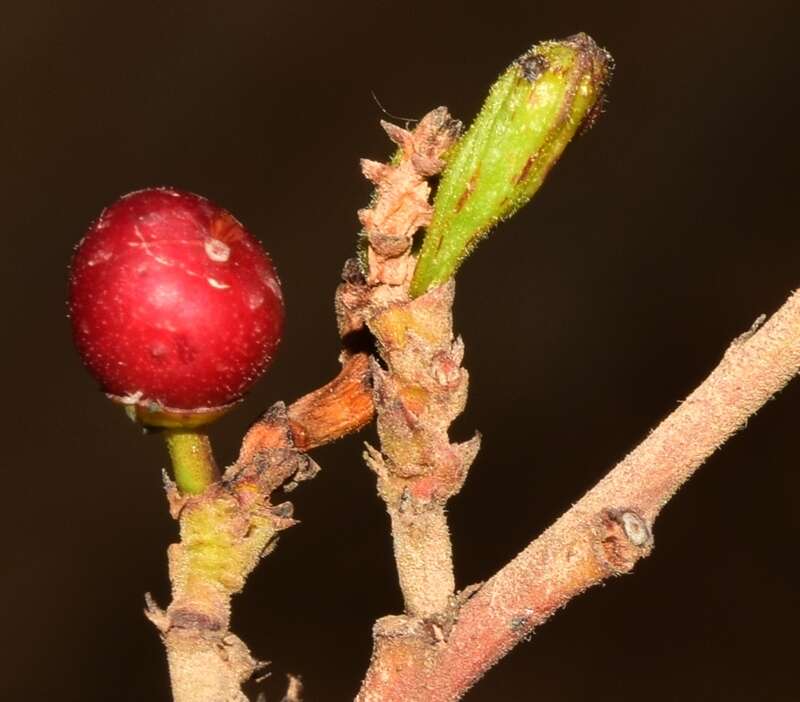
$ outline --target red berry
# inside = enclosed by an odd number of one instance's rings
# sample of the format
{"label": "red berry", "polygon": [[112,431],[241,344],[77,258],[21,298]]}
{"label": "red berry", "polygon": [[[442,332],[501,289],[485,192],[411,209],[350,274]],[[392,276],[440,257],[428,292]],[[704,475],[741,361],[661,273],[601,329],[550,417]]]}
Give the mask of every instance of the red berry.
{"label": "red berry", "polygon": [[165,188],[155,188],[127,194],[104,211],[77,246],[70,270],[69,310],[75,343],[87,367],[108,394],[141,410],[178,414],[216,409],[238,401],[268,367],[281,336],[284,308],[278,277],[270,259],[257,242],[231,214],[198,195]]}

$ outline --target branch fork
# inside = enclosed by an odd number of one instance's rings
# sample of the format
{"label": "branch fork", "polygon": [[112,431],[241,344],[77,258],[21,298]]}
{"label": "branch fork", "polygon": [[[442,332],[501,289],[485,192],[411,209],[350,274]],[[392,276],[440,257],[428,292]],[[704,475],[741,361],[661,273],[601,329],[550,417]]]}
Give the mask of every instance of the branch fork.
{"label": "branch fork", "polygon": [[653,549],[652,525],[665,503],[703,462],[800,371],[800,292],[795,292],[769,320],[733,341],[719,365],[698,388],[635,449],[554,524],[486,582],[474,588],[463,600],[446,641],[423,645],[420,638],[386,637],[378,627],[372,661],[357,699],[361,702],[444,702],[460,699],[479,678],[512,648],[578,594],[608,578],[628,572]]}

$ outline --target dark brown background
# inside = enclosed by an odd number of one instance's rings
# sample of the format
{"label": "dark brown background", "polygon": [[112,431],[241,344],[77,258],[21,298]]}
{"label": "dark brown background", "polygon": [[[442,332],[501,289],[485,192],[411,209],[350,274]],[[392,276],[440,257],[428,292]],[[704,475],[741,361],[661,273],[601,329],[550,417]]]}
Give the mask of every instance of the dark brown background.
{"label": "dark brown background", "polygon": [[[141,614],[145,590],[166,601],[165,548],[176,534],[165,508],[159,473],[167,457],[157,438],[144,438],[97,391],[72,350],[63,303],[67,260],[83,229],[105,204],[133,188],[168,183],[205,194],[235,212],[271,250],[284,282],[290,317],[282,351],[269,376],[214,433],[220,458],[230,460],[247,422],[277,398],[290,400],[325,381],[338,367],[332,296],[342,261],[353,251],[357,210],[370,191],[357,170],[358,156],[384,157],[390,152],[372,90],[389,111],[412,118],[441,103],[469,120],[494,76],[533,42],[585,30],[610,49],[618,63],[608,112],[590,134],[571,147],[533,204],[484,244],[460,274],[457,319],[473,380],[469,409],[455,431],[462,438],[479,427],[485,442],[469,482],[451,508],[459,584],[486,578],[575,500],[687,394],[717,362],[728,342],[763,312],[774,311],[800,281],[800,238],[797,231],[797,12],[790,2],[605,3],[462,2],[68,2],[31,0],[4,6],[0,34],[3,208],[4,450],[0,698],[12,700],[168,700],[167,674],[159,641]],[[800,622],[798,587],[800,382],[764,409],[672,502],[656,525],[656,551],[631,575],[576,600],[487,676],[471,693],[471,701],[798,700],[796,635]],[[235,601],[234,626],[258,656],[272,659],[275,676],[263,686],[275,701],[287,670],[304,674],[310,702],[351,699],[369,657],[371,621],[400,608],[383,509],[360,455],[361,435],[316,453],[324,473],[295,493],[301,526],[290,531]]]}

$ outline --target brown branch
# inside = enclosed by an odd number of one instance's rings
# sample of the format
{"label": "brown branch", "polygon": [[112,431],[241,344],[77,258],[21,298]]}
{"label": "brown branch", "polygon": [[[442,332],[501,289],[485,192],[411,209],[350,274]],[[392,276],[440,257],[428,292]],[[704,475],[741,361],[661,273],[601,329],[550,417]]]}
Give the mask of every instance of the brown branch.
{"label": "brown branch", "polygon": [[444,702],[458,699],[499,659],[573,597],[609,577],[630,571],[638,559],[647,555],[652,547],[652,523],[663,506],[692,473],[800,370],[800,293],[795,292],[768,322],[733,341],[719,365],[701,385],[631,453],[550,528],[483,585],[466,590],[450,631],[434,631],[425,621],[408,617],[388,617],[376,623],[373,660],[357,699],[362,702]]}
{"label": "brown branch", "polygon": [[[286,409],[292,446],[298,450],[305,451],[321,446],[358,431],[372,421],[375,412],[370,381],[369,357],[363,352],[344,357],[342,369],[337,377],[324,386],[300,398]],[[250,428],[243,441],[238,462],[245,461],[261,450],[283,446],[284,439],[282,430],[268,412]]]}
{"label": "brown branch", "polygon": [[380,451],[368,446],[365,458],[378,477],[378,492],[385,501],[390,518],[395,559],[407,614],[427,618],[441,618],[449,608],[455,588],[451,542],[445,514],[446,500],[459,490],[480,444],[477,438],[462,445],[449,443],[448,426],[462,412],[467,395],[468,375],[461,365],[463,345],[452,337],[453,285],[443,286],[415,300],[409,300],[408,287],[415,263],[412,247],[414,233],[429,222],[432,210],[428,202],[430,187],[427,179],[442,170],[444,155],[456,139],[461,127],[443,107],[426,114],[412,132],[387,123],[381,125],[400,149],[390,164],[362,160],[362,171],[377,187],[370,207],[358,212],[367,238],[367,264],[365,274],[353,265],[345,267],[344,282],[337,292],[337,314],[342,335],[368,326],[387,369],[374,362],[372,372]]}
{"label": "brown branch", "polygon": [[375,336],[387,370],[373,364],[373,379],[380,452],[370,447],[365,455],[368,465],[377,473],[379,494],[385,501],[391,522],[395,559],[407,614],[429,619],[442,617],[450,607],[455,588],[451,543],[445,511],[447,501],[460,490],[481,443],[478,436],[464,443],[451,443],[448,434],[449,425],[463,411],[467,397],[468,374],[461,366],[464,345],[453,337],[451,312],[455,287],[451,282],[410,301],[393,305],[371,319],[369,325]]}

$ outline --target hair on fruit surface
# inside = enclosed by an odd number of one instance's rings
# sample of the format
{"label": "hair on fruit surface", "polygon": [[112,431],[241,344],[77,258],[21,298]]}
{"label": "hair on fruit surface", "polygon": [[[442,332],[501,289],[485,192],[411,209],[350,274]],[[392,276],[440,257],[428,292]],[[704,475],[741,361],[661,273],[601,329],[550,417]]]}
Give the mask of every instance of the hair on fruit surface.
{"label": "hair on fruit surface", "polygon": [[282,333],[284,308],[279,279],[270,258],[258,242],[233,215],[199,195],[170,188],[151,188],[124,195],[104,211],[78,244],[70,268],[68,307],[75,343],[85,365],[110,397],[128,406],[145,424],[196,424],[211,420],[241,398],[270,365]]}

